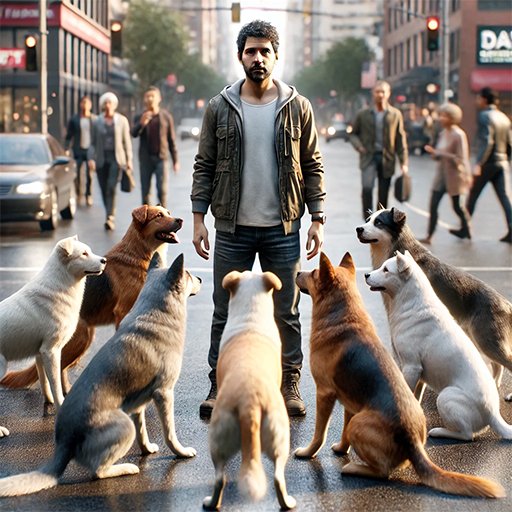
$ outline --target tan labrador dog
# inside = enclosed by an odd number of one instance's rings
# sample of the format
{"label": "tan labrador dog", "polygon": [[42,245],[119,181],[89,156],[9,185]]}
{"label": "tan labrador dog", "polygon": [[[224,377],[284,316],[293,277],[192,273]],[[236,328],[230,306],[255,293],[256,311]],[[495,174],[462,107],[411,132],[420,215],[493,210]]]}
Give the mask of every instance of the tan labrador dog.
{"label": "tan labrador dog", "polygon": [[296,282],[302,291],[311,295],[313,305],[310,350],[311,369],[317,388],[317,405],[315,433],[310,445],[295,452],[296,457],[315,457],[324,444],[327,429],[335,402],[339,400],[344,406],[344,425],[341,441],[331,447],[336,453],[347,454],[351,446],[364,463],[352,461],[343,467],[342,474],[387,478],[394,469],[412,464],[422,483],[446,493],[493,498],[503,497],[505,493],[500,485],[482,478],[443,470],[431,461],[424,447],[426,439],[426,421],[423,412],[398,367],[380,340],[373,323],[365,308],[356,283],[355,268],[350,254],[346,253],[338,267],[333,266],[323,252],[320,258],[320,267],[311,272],[299,272]]}
{"label": "tan labrador dog", "polygon": [[282,510],[295,507],[295,499],[287,494],[284,470],[289,453],[290,435],[288,416],[280,389],[282,376],[281,363],[281,344],[278,330],[274,319],[273,290],[280,290],[282,285],[279,279],[271,272],[260,274],[233,271],[226,275],[222,286],[230,292],[228,318],[221,341],[220,354],[217,367],[218,395],[212,415],[209,433],[210,451],[216,474],[213,495],[204,499],[203,506],[207,511],[220,509],[225,481],[224,469],[227,461],[241,449],[242,461],[239,482],[240,491],[254,501],[261,499],[266,494],[266,479],[261,460],[262,449],[275,464],[274,480],[278,500]]}

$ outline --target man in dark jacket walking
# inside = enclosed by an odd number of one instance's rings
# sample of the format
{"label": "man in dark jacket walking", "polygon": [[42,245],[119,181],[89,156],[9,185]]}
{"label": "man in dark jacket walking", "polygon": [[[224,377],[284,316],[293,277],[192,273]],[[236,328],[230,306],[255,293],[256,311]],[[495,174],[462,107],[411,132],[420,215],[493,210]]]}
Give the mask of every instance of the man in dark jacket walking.
{"label": "man in dark jacket walking", "polygon": [[[87,206],[92,206],[93,202],[92,195],[92,170],[88,164],[87,153],[91,143],[93,126],[96,116],[91,112],[92,104],[90,97],[85,94],[80,100],[80,112],[69,119],[65,141],[65,147],[68,151],[72,146],[73,156],[76,162],[77,172],[75,181],[77,202],[81,202],[83,192]],[[85,191],[82,190],[82,166],[85,166]]]}
{"label": "man in dark jacket walking", "polygon": [[489,87],[484,87],[477,96],[477,105],[480,110],[478,118],[477,147],[476,164],[473,169],[474,181],[467,202],[467,209],[472,216],[477,200],[486,184],[491,181],[504,212],[508,231],[499,241],[512,244],[512,208],[510,199],[507,193],[506,179],[512,150],[511,131],[511,123],[508,117],[497,108],[498,94]]}
{"label": "man in dark jacket walking", "polygon": [[150,192],[152,176],[155,175],[158,200],[162,206],[167,207],[167,190],[169,153],[172,157],[174,173],[179,171],[179,164],[176,143],[173,117],[167,110],[160,108],[161,96],[158,87],[150,86],[144,94],[145,111],[135,117],[131,133],[133,137],[140,137],[139,154],[140,177],[143,204],[150,204]]}
{"label": "man in dark jacket walking", "polygon": [[372,89],[373,105],[360,111],[357,115],[353,124],[350,139],[351,143],[360,154],[360,165],[362,184],[362,205],[363,219],[367,218],[368,214],[373,211],[373,191],[375,180],[378,179],[378,201],[383,207],[387,207],[391,179],[395,171],[395,165],[397,157],[400,163],[402,173],[408,172],[408,153],[407,140],[402,113],[389,104],[391,89],[389,83],[379,80]]}
{"label": "man in dark jacket walking", "polygon": [[300,221],[307,207],[312,216],[306,246],[308,260],[317,255],[323,243],[324,203],[325,195],[322,162],[311,104],[292,87],[271,77],[278,55],[279,36],[272,25],[263,21],[253,21],[242,28],[237,38],[238,58],[247,76],[228,87],[210,101],[205,113],[194,169],[191,199],[194,222],[193,242],[197,253],[205,259],[209,258],[209,235],[203,219],[209,207],[215,219],[216,234],[213,269],[214,289],[214,305],[209,354],[211,389],[207,398],[200,406],[200,417],[211,416],[217,393],[216,370],[220,341],[227,318],[229,295],[222,287],[222,280],[229,271],[251,270],[257,253],[262,270],[274,272],[284,285],[274,296],[275,316],[282,344],[283,394],[289,416],[305,415],[305,407],[299,391],[300,372],[302,367],[301,332],[298,309],[299,292],[295,279],[300,266]]}

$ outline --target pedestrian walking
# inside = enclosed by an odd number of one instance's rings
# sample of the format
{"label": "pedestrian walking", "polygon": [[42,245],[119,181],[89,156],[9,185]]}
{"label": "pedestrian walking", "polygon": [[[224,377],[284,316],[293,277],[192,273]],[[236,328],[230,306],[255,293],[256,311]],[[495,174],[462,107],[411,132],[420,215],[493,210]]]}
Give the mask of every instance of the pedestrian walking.
{"label": "pedestrian walking", "polygon": [[217,393],[216,368],[221,336],[227,319],[229,295],[221,286],[223,277],[232,270],[251,270],[257,254],[263,271],[273,271],[283,283],[282,290],[274,294],[275,316],[282,344],[283,385],[281,390],[290,416],[303,416],[306,411],[298,388],[303,360],[301,345],[301,328],[298,311],[299,293],[295,280],[300,264],[300,222],[307,206],[312,221],[307,234],[306,250],[308,260],[317,255],[323,243],[324,205],[325,193],[322,162],[311,104],[292,87],[271,76],[278,58],[279,34],[269,22],[256,20],[242,27],[237,39],[237,55],[246,77],[227,87],[210,101],[206,110],[194,167],[191,198],[194,221],[193,244],[199,256],[208,260],[210,248],[209,234],[203,220],[209,206],[215,219],[216,232],[213,267],[214,290],[213,295],[214,305],[209,354],[211,388],[206,400],[199,406],[202,418],[211,416]]}
{"label": "pedestrian walking", "polygon": [[[92,102],[88,94],[81,97],[79,105],[79,112],[71,117],[68,122],[65,140],[65,146],[66,150],[72,149],[73,156],[76,162],[77,172],[75,182],[77,203],[80,204],[83,196],[87,206],[92,206],[93,202],[92,193],[92,172],[87,160],[87,153],[91,143],[93,124],[96,119],[96,115],[92,113]],[[85,177],[85,190],[83,189],[82,170]]]}
{"label": "pedestrian walking", "polygon": [[499,98],[497,92],[488,87],[483,87],[477,96],[477,107],[479,108],[477,138],[476,164],[473,169],[474,180],[467,202],[467,208],[471,217],[474,212],[477,200],[487,183],[491,182],[504,212],[508,232],[499,240],[512,245],[512,209],[510,197],[507,191],[507,176],[510,165],[510,159],[512,154],[511,121],[505,114],[498,109]]}
{"label": "pedestrian walking", "polygon": [[358,112],[354,121],[350,138],[351,143],[360,154],[360,165],[362,185],[362,204],[363,218],[366,219],[369,213],[373,211],[373,191],[376,178],[378,182],[378,201],[383,207],[387,207],[391,179],[395,171],[395,162],[398,157],[402,174],[408,173],[408,153],[407,140],[402,112],[389,104],[391,89],[389,83],[382,81],[378,81],[372,91],[373,105],[365,108]]}
{"label": "pedestrian walking", "polygon": [[462,239],[471,238],[469,222],[470,218],[463,201],[463,196],[468,192],[471,179],[469,160],[469,147],[466,134],[459,126],[463,115],[460,107],[452,103],[446,103],[439,108],[439,119],[442,129],[439,135],[436,146],[426,145],[425,149],[438,163],[436,172],[433,182],[430,203],[430,216],[427,236],[419,241],[425,244],[430,244],[437,225],[439,204],[445,193],[450,195],[452,202],[452,208],[461,221],[461,229],[449,229],[450,233]]}
{"label": "pedestrian walking", "polygon": [[175,134],[173,117],[168,111],[160,107],[161,99],[160,89],[151,85],[146,91],[143,99],[145,110],[135,117],[131,133],[133,137],[140,137],[139,153],[140,175],[142,198],[142,204],[150,204],[150,193],[152,176],[155,175],[158,200],[162,206],[167,207],[167,194],[169,153],[173,162],[173,169],[175,173],[179,171],[179,165]]}
{"label": "pedestrian walking", "polygon": [[101,113],[94,124],[93,135],[88,157],[90,164],[96,171],[106,213],[106,219],[104,225],[106,230],[115,230],[116,195],[117,187],[121,172],[124,168],[131,176],[133,167],[132,162],[132,145],[128,118],[117,112],[118,100],[117,96],[111,92],[106,92],[100,97],[99,102]]}

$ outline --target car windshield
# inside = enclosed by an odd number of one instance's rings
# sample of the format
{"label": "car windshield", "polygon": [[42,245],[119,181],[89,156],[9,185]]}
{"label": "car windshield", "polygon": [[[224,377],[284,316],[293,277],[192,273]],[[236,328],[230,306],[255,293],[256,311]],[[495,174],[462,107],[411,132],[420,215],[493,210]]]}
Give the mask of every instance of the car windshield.
{"label": "car windshield", "polygon": [[43,138],[20,135],[12,137],[0,137],[0,165],[42,165],[50,163],[50,153]]}

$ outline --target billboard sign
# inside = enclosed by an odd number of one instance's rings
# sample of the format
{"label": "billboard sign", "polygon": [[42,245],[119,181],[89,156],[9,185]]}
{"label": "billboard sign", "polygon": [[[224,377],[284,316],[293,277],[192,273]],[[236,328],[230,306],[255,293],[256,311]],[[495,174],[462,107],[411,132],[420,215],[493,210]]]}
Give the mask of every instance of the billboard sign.
{"label": "billboard sign", "polygon": [[478,65],[507,66],[512,65],[512,26],[477,26],[477,53],[476,57]]}

